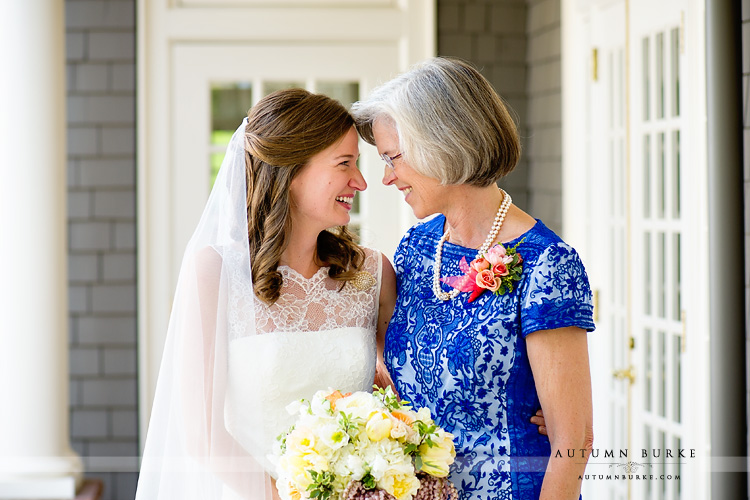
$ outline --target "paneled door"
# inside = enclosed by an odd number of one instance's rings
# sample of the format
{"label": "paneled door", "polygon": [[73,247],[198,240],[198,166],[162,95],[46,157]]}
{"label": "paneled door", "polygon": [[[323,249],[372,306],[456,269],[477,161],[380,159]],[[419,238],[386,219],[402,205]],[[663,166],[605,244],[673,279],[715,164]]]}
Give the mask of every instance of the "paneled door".
{"label": "paneled door", "polygon": [[707,287],[689,262],[698,252],[707,255],[701,222],[705,220],[705,196],[700,179],[705,177],[705,162],[700,159],[706,143],[700,125],[705,103],[699,82],[689,77],[700,67],[701,11],[695,2],[680,0],[655,2],[633,1],[568,2],[568,27],[580,26],[582,32],[569,38],[568,52],[578,59],[567,81],[586,90],[567,92],[567,109],[583,109],[582,117],[566,116],[567,127],[585,132],[566,142],[585,159],[577,171],[583,180],[586,208],[565,220],[580,237],[595,294],[597,331],[590,337],[595,413],[595,443],[584,480],[584,492],[595,498],[665,500],[707,498],[709,475],[700,458],[708,456],[707,382],[709,370],[705,336]]}
{"label": "paneled door", "polygon": [[[173,292],[184,248],[202,212],[227,142],[251,106],[266,94],[281,88],[299,87],[334,97],[347,106],[414,63],[434,55],[434,3],[428,0],[303,0],[278,0],[271,2],[252,0],[139,0],[139,73],[138,128],[139,154],[138,184],[139,206],[139,354],[141,429],[146,429],[165,337]],[[405,229],[415,220],[395,190],[382,187],[383,165],[374,148],[361,142],[359,165],[370,187],[357,196],[351,223],[364,243],[392,255]]]}

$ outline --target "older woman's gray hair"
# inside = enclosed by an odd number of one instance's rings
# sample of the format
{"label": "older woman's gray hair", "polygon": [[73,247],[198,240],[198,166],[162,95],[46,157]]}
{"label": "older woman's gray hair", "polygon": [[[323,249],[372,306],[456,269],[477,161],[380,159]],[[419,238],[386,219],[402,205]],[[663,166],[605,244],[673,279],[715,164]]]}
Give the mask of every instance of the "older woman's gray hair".
{"label": "older woman's gray hair", "polygon": [[470,65],[455,58],[432,58],[414,66],[407,72],[375,89],[366,100],[355,103],[352,108],[358,130],[366,142],[374,144],[372,125],[379,119],[395,124],[403,157],[413,169],[422,174],[439,180],[444,184],[469,184],[481,187],[488,186],[513,170],[519,159],[521,148],[516,126],[501,98],[486,79]]}

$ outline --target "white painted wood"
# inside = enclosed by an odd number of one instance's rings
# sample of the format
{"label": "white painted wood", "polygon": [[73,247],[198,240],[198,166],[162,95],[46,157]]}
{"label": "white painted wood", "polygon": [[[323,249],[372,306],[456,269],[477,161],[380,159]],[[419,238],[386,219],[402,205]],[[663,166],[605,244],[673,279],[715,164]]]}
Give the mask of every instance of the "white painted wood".
{"label": "white painted wood", "polygon": [[[293,7],[287,2],[184,0],[178,2],[138,0],[138,119],[139,353],[141,437],[145,437],[177,273],[184,248],[207,198],[209,181],[210,88],[213,83],[249,82],[258,90],[266,81],[291,80],[303,82],[312,91],[320,80],[358,82],[361,96],[416,62],[435,55],[435,0],[367,1],[295,1]],[[361,212],[352,219],[362,226],[363,242],[392,255],[404,231],[415,219],[396,191],[381,186],[382,164],[373,147],[361,143],[361,167],[370,188],[361,196]],[[255,103],[263,92],[253,92]]]}
{"label": "white painted wood", "polygon": [[68,317],[66,182],[65,98],[64,7],[62,0],[30,0],[23,2],[4,2],[2,8],[3,28],[0,32],[0,53],[4,76],[0,80],[0,94],[6,97],[0,117],[0,148],[2,152],[0,194],[0,224],[3,242],[0,246],[0,260],[3,264],[0,304],[2,355],[0,361],[0,391],[3,407],[0,413],[0,498],[73,498],[82,470],[81,460],[71,449],[69,440]]}
{"label": "white painted wood", "polygon": [[[708,257],[707,232],[706,161],[703,6],[694,0],[671,0],[663,2],[574,0],[563,3],[564,73],[564,181],[566,234],[574,235],[589,268],[592,286],[599,290],[598,331],[590,337],[595,409],[595,449],[618,448],[626,440],[632,461],[652,464],[639,470],[657,475],[676,472],[674,461],[665,465],[666,458],[642,457],[642,448],[678,448],[694,448],[699,458],[682,461],[680,484],[673,480],[630,481],[629,486],[605,481],[584,483],[584,494],[594,498],[695,499],[707,498],[710,485],[708,395],[709,378],[707,277],[695,271],[695,255]],[[680,114],[674,117],[670,107],[673,88],[665,85],[666,116],[658,117],[657,59],[654,52],[660,32],[664,37],[664,53],[668,55],[673,29],[684,30],[679,34]],[[619,125],[620,110],[617,98],[628,78],[617,71],[618,64],[629,71],[630,120]],[[626,382],[611,380],[612,371],[633,367],[635,379],[628,396]],[[598,48],[598,81],[592,81],[592,48]],[[680,177],[675,176],[676,132],[679,131]],[[665,83],[671,80],[673,69],[667,57],[662,68]],[[629,58],[620,63],[617,53],[626,48],[629,36]],[[644,62],[643,39],[649,39],[649,62]],[[678,183],[680,195],[680,214],[674,212]],[[664,176],[660,171],[662,135],[664,147]],[[583,190],[585,203],[569,200]],[[592,459],[586,472],[594,473],[597,460]],[[687,346],[683,353],[675,347],[685,340]],[[645,67],[652,78],[644,85]],[[644,119],[644,103],[648,103],[649,117]],[[635,343],[632,350],[627,346],[630,335]],[[676,258],[679,235],[681,259]],[[681,304],[675,301],[681,285]],[[621,155],[618,144],[626,146]],[[631,20],[626,34],[626,18]],[[683,330],[682,310],[686,319]]]}

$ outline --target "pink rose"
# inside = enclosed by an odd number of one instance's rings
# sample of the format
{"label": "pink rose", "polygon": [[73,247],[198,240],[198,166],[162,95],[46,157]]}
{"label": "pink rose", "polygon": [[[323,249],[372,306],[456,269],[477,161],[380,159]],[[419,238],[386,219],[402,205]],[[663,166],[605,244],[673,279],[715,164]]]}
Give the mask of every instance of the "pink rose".
{"label": "pink rose", "polygon": [[491,265],[485,258],[480,257],[474,260],[473,260],[471,264],[471,268],[475,270],[477,273],[487,269],[491,269]]}
{"label": "pink rose", "polygon": [[505,263],[501,262],[492,267],[492,270],[495,275],[500,276],[506,276],[510,273],[509,272]]}
{"label": "pink rose", "polygon": [[495,277],[494,272],[488,269],[485,269],[477,274],[476,279],[476,284],[480,287],[494,292],[498,290],[501,284],[501,280]]}
{"label": "pink rose", "polygon": [[506,249],[500,244],[496,244],[485,254],[485,258],[490,264],[494,266],[502,262],[506,255]]}

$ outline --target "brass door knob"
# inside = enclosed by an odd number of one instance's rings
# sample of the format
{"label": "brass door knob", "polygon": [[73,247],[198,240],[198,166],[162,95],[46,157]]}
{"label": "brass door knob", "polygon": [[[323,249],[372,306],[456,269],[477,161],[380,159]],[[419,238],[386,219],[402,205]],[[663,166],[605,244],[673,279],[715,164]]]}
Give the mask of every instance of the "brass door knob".
{"label": "brass door knob", "polygon": [[632,366],[626,369],[614,370],[613,372],[613,376],[615,379],[622,380],[627,379],[632,385],[635,380],[635,373]]}

